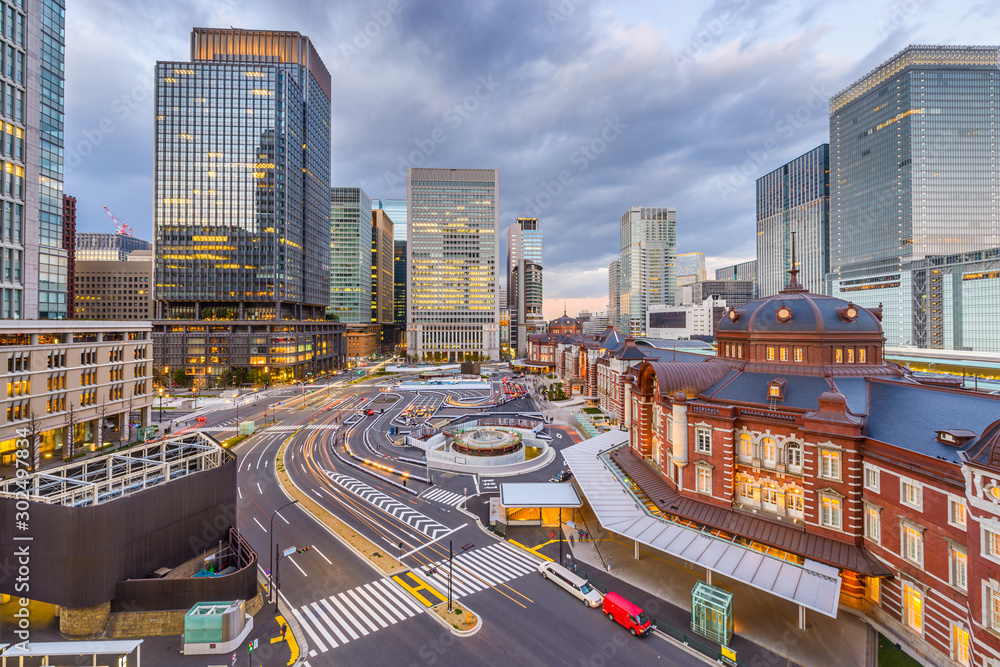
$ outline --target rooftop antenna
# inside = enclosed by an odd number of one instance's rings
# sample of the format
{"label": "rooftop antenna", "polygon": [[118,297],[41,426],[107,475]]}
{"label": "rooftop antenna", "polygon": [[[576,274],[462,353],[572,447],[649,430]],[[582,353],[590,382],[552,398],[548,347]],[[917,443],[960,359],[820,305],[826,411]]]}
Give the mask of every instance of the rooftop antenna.
{"label": "rooftop antenna", "polygon": [[787,286],[780,292],[784,293],[795,292],[807,292],[806,288],[799,283],[797,277],[800,271],[797,267],[796,256],[796,243],[795,236],[797,232],[791,232],[791,268],[788,272],[790,277]]}

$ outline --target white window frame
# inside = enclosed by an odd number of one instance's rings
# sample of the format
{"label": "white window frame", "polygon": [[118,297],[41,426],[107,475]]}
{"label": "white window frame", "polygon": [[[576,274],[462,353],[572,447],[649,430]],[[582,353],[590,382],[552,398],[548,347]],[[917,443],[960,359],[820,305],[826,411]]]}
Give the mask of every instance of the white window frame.
{"label": "white window frame", "polygon": [[[745,504],[754,504],[753,486],[753,480],[747,476],[740,476],[737,480],[737,497],[739,501]],[[742,493],[744,488],[749,492],[746,494]]]}
{"label": "white window frame", "polygon": [[[982,555],[997,563],[1000,563],[1000,532],[994,531],[984,526],[982,528],[981,543]],[[1000,626],[996,629],[1000,630]]]}
{"label": "white window frame", "polygon": [[864,526],[865,538],[876,544],[881,544],[881,508],[873,505],[866,504],[864,508],[865,513]]}
{"label": "white window frame", "polygon": [[953,543],[949,543],[949,583],[953,586],[963,591],[968,591],[968,563],[967,550],[964,546]]}
{"label": "white window frame", "polygon": [[866,462],[863,467],[864,481],[864,488],[876,493],[880,493],[880,469]]}
{"label": "white window frame", "polygon": [[924,528],[916,524],[909,521],[904,520],[900,522],[900,554],[902,558],[920,567],[923,567],[924,555]]}
{"label": "white window frame", "polygon": [[952,659],[957,663],[963,667],[969,667],[971,664],[970,635],[969,630],[962,625],[951,623],[951,629]]}
{"label": "white window frame", "polygon": [[[773,437],[767,436],[761,439],[761,458],[762,464],[773,468],[776,464],[778,460],[777,456],[778,448],[776,440]],[[768,447],[770,447],[771,453],[770,459],[768,456]]]}
{"label": "white window frame", "polygon": [[983,582],[987,592],[985,603],[985,615],[984,624],[986,628],[996,632],[1000,632],[1000,592],[987,582]]}
{"label": "white window frame", "polygon": [[[842,530],[843,512],[843,499],[834,494],[821,492],[819,500],[820,509],[819,520],[821,526],[838,530]],[[830,515],[827,514],[827,502],[830,501]]]}
{"label": "white window frame", "polygon": [[712,469],[710,466],[702,465],[696,465],[696,489],[698,493],[712,495]]}
{"label": "white window frame", "polygon": [[842,462],[842,452],[826,448],[820,448],[820,462],[819,477],[839,481],[841,480]]}
{"label": "white window frame", "polygon": [[[920,482],[904,477],[900,477],[900,504],[914,509],[923,512],[923,486]],[[914,498],[910,497],[909,493],[912,489]]]}
{"label": "white window frame", "polygon": [[[753,455],[753,444],[752,435],[744,433],[738,436],[737,441],[737,455],[738,459],[748,462],[752,461]],[[744,455],[743,448],[745,442],[746,443],[747,451]]]}
{"label": "white window frame", "polygon": [[967,529],[968,517],[968,509],[963,500],[953,497],[949,497],[948,508],[948,522],[951,526],[965,530]]}
{"label": "white window frame", "polygon": [[865,594],[868,598],[870,600],[876,604],[880,604],[880,585],[881,581],[880,578],[870,576],[865,579]]}
{"label": "white window frame", "polygon": [[[784,448],[784,456],[786,468],[793,471],[801,472],[803,465],[803,444],[796,441],[790,441],[785,443]],[[796,451],[796,456],[797,462],[793,463],[791,461],[791,453]]]}
{"label": "white window frame", "polygon": [[695,429],[695,450],[697,453],[710,454],[712,453],[711,447],[712,435],[712,431],[710,427],[697,426]]}
{"label": "white window frame", "polygon": [[[777,512],[778,508],[778,501],[779,489],[774,484],[763,483],[760,488],[760,492],[761,508],[773,512]],[[773,501],[766,500],[768,496],[772,497]]]}
{"label": "white window frame", "polygon": [[[923,611],[924,603],[924,594],[922,590],[913,584],[905,582],[902,585],[902,621],[903,625],[922,636],[924,628],[924,615]],[[911,606],[911,593],[919,602],[919,609],[915,613]],[[910,621],[915,617],[918,622],[915,624]]]}
{"label": "white window frame", "polygon": [[[786,514],[794,518],[804,519],[804,490],[798,487],[786,488],[785,495],[786,502],[785,509]],[[799,507],[793,507],[798,503]],[[795,500],[799,501],[796,503]]]}

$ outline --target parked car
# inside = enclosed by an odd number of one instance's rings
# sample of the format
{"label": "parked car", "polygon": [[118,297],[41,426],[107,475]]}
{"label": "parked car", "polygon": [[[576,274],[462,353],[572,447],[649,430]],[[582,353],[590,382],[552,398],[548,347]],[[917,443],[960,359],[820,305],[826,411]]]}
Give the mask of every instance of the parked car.
{"label": "parked car", "polygon": [[553,562],[543,562],[538,569],[542,578],[549,579],[572,594],[583,602],[587,607],[598,608],[602,603],[602,595],[585,580],[565,567]]}
{"label": "parked car", "polygon": [[614,592],[608,592],[603,598],[603,610],[609,619],[618,623],[630,631],[633,636],[644,636],[650,633],[655,627],[647,615],[636,605]]}
{"label": "parked car", "polygon": [[368,416],[370,416],[375,415],[375,411],[373,409],[369,409],[364,413]]}
{"label": "parked car", "polygon": [[564,482],[569,480],[573,478],[573,472],[566,470],[560,472],[555,474],[549,481],[552,482]]}

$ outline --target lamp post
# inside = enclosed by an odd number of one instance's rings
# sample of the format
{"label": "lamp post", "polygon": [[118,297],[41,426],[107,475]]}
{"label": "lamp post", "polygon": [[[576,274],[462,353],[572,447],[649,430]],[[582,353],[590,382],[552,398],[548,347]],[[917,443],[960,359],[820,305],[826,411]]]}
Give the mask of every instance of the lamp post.
{"label": "lamp post", "polygon": [[158,421],[162,423],[163,417],[162,410],[163,412],[163,405],[164,391],[162,387],[159,388],[160,408],[160,412]]}
{"label": "lamp post", "polygon": [[274,583],[275,579],[274,574],[274,559],[273,528],[274,517],[283,509],[291,505],[300,502],[297,500],[293,500],[278,508],[278,509],[273,512],[270,518],[270,526],[269,530],[270,540],[270,560],[271,564],[269,569],[270,573],[269,578],[270,583],[269,592],[273,595],[275,604],[276,612],[277,610],[278,598],[275,590],[274,589]]}

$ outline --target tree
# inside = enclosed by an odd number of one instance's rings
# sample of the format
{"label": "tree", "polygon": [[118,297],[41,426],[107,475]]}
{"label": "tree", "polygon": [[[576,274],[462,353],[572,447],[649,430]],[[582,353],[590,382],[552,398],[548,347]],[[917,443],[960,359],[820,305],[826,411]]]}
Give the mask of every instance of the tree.
{"label": "tree", "polygon": [[249,381],[249,374],[247,368],[237,368],[233,370],[233,384],[238,387],[241,386]]}
{"label": "tree", "polygon": [[182,368],[178,368],[173,371],[172,376],[172,380],[175,385],[182,387],[187,387],[188,379],[184,369]]}
{"label": "tree", "polygon": [[439,351],[434,351],[433,355],[433,359],[435,363],[439,363],[441,360],[441,352]]}
{"label": "tree", "polygon": [[129,395],[127,406],[127,411],[125,416],[124,431],[124,444],[127,445],[131,443],[131,433],[132,415],[134,407],[134,389]]}
{"label": "tree", "polygon": [[75,444],[75,428],[76,424],[75,405],[71,402],[69,405],[67,430],[68,434],[64,443],[64,460],[71,460],[74,454]]}
{"label": "tree", "polygon": [[28,452],[30,468],[30,472],[37,472],[40,463],[39,448],[40,426],[40,420],[32,408],[28,414],[28,418],[26,432],[26,438],[28,442]]}
{"label": "tree", "polygon": [[164,368],[154,366],[152,374],[152,381],[154,387],[163,387],[167,381],[167,373],[162,369]]}
{"label": "tree", "polygon": [[219,377],[219,384],[223,387],[228,387],[232,385],[233,381],[233,372],[230,370],[224,370]]}
{"label": "tree", "polygon": [[98,449],[103,448],[104,442],[104,432],[108,409],[106,401],[101,400],[97,409],[98,415],[98,430],[97,445]]}

